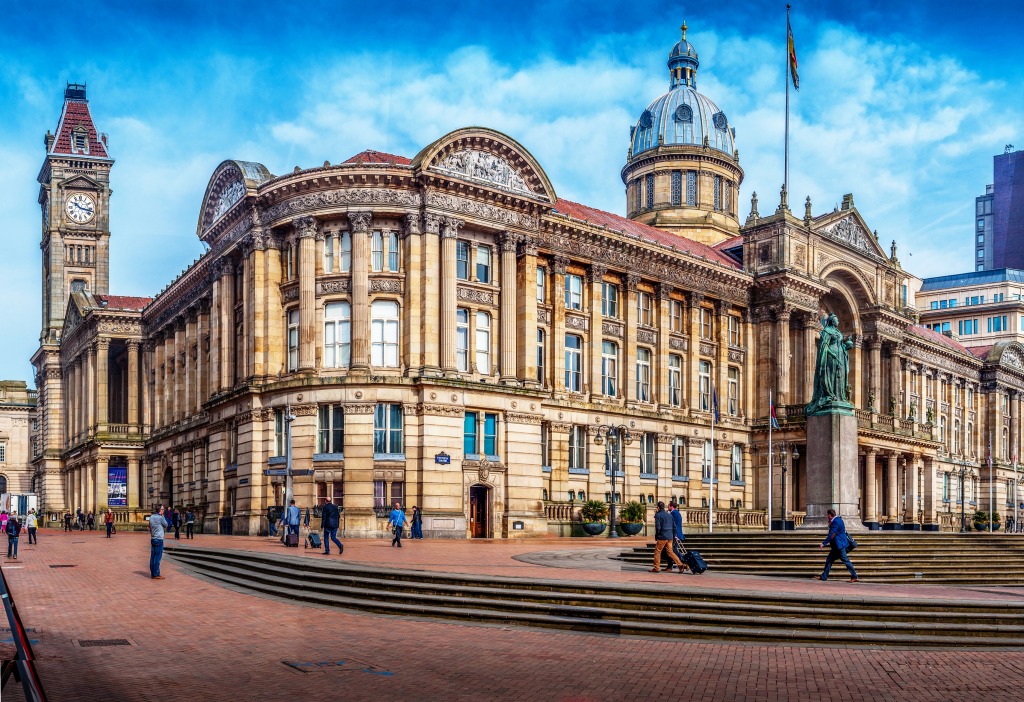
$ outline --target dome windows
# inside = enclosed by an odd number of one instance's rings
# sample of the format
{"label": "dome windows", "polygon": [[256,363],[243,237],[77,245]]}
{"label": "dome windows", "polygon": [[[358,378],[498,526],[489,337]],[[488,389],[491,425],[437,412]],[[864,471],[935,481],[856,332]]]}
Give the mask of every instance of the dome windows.
{"label": "dome windows", "polygon": [[674,115],[675,122],[686,123],[692,123],[693,119],[693,113],[691,107],[685,104],[681,104],[676,109]]}
{"label": "dome windows", "polygon": [[725,131],[728,127],[728,123],[726,117],[723,112],[719,111],[714,114],[712,119],[714,125],[718,130]]}
{"label": "dome windows", "polygon": [[639,124],[640,128],[645,129],[650,129],[653,124],[653,116],[649,110],[645,110],[642,114],[640,118]]}

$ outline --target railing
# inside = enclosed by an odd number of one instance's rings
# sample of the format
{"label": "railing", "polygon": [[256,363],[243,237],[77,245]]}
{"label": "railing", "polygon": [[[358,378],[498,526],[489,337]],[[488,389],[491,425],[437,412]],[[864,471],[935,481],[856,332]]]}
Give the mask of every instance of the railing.
{"label": "railing", "polygon": [[17,681],[22,683],[25,699],[29,702],[46,702],[47,698],[43,689],[41,681],[35,669],[34,656],[29,639],[11,595],[5,576],[0,569],[0,598],[2,598],[16,652],[14,659],[4,661],[0,670],[0,691],[5,687],[12,674]]}
{"label": "railing", "polygon": [[545,504],[546,517],[548,521],[568,522],[575,521],[579,521],[579,507],[572,503],[562,503],[550,502]]}
{"label": "railing", "polygon": [[130,426],[132,425],[126,424],[107,424],[107,432],[111,434],[125,435],[129,434]]}
{"label": "railing", "polygon": [[[766,529],[766,512],[759,510],[715,509],[714,514],[714,526],[756,529]],[[689,508],[679,508],[683,518],[684,525],[702,526],[707,527],[709,519],[709,509]]]}

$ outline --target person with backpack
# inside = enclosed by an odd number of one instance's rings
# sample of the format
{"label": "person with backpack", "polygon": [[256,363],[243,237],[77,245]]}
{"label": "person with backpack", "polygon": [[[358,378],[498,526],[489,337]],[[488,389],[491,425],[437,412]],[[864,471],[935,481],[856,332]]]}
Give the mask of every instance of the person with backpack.
{"label": "person with backpack", "polygon": [[338,548],[339,555],[343,554],[344,548],[343,544],[337,539],[337,532],[340,525],[340,511],[337,505],[332,502],[328,502],[322,507],[321,518],[321,525],[323,532],[324,555],[330,555],[330,544],[332,540]]}
{"label": "person with backpack", "polygon": [[22,525],[17,516],[17,512],[12,512],[6,524],[5,530],[8,537],[8,546],[7,557],[14,560],[18,559],[18,543]]}
{"label": "person with backpack", "polygon": [[413,506],[413,513],[411,523],[411,534],[410,538],[415,539],[423,539],[422,526],[422,513],[418,506]]}
{"label": "person with backpack", "polygon": [[93,512],[89,511],[87,514],[86,520],[87,530],[91,531],[95,529],[95,518]]}
{"label": "person with backpack", "polygon": [[26,523],[29,539],[28,543],[31,545],[37,545],[37,517],[35,509],[30,509],[26,519]]}
{"label": "person with backpack", "polygon": [[180,531],[182,524],[182,516],[178,509],[172,509],[172,517],[171,524],[174,530],[174,536],[175,540],[180,540]]}
{"label": "person with backpack", "polygon": [[388,525],[392,526],[394,536],[392,542],[392,547],[397,545],[400,549],[402,545],[401,541],[404,527],[408,522],[407,516],[401,506],[400,502],[396,501],[394,507],[389,516]]}
{"label": "person with backpack", "polygon": [[190,508],[186,513],[185,517],[186,535],[186,539],[193,539],[194,537],[195,514]]}
{"label": "person with backpack", "polygon": [[72,530],[71,523],[72,525],[72,515],[68,510],[64,515],[64,532],[71,532]]}

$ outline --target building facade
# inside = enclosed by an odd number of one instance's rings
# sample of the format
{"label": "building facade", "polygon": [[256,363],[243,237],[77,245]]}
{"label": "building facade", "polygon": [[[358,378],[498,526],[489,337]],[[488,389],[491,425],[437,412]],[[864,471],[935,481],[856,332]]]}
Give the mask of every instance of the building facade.
{"label": "building facade", "polygon": [[35,433],[33,425],[37,397],[35,391],[28,388],[25,381],[0,381],[0,493],[27,494],[37,492],[31,462],[33,453],[32,446]]}
{"label": "building facade", "polygon": [[[876,239],[847,194],[840,209],[815,215],[808,197],[802,217],[792,214],[784,190],[774,210],[762,216],[756,193],[743,225],[738,214],[742,172],[729,121],[710,99],[696,92],[697,52],[684,36],[669,56],[670,90],[644,110],[633,129],[624,179],[628,219],[559,198],[540,163],[516,140],[487,128],[456,129],[408,158],[367,150],[341,163],[275,176],[259,163],[226,160],[212,173],[201,205],[196,234],[210,249],[153,299],[111,297],[99,276],[71,291],[78,269],[46,252],[69,242],[106,240],[102,216],[83,217],[69,202],[79,193],[103,205],[110,159],[74,160],[89,166],[63,172],[68,155],[48,147],[41,199],[56,222],[44,222],[44,263],[51,300],[71,300],[58,324],[44,311],[44,334],[35,357],[42,437],[34,464],[48,510],[92,508],[125,485],[124,519],[158,502],[193,507],[205,516],[205,528],[252,534],[266,532],[268,507],[284,503],[284,469],[291,455],[295,499],[302,508],[337,502],[349,537],[381,535],[391,501],[421,506],[427,535],[456,538],[568,533],[582,500],[679,500],[689,528],[706,528],[712,500],[716,527],[765,529],[769,519],[799,523],[807,497],[803,408],[812,396],[816,336],[823,312],[835,312],[852,337],[851,384],[859,430],[860,514],[847,516],[873,527],[932,529],[948,523],[960,492],[950,487],[954,468],[974,468],[963,493],[977,503],[989,478],[980,471],[987,434],[1006,436],[992,479],[999,499],[1014,499],[1007,457],[1019,445],[1024,349],[1013,341],[994,346],[984,358],[916,323],[915,293],[921,284]],[[782,427],[768,447],[769,393],[778,405]],[[605,426],[623,426],[630,442],[595,442]],[[769,450],[780,469],[768,481]],[[766,515],[769,492],[779,514]]]}
{"label": "building facade", "polygon": [[1014,151],[1012,145],[1007,145],[1003,154],[994,156],[994,182],[986,187],[985,194],[976,198],[975,236],[976,271],[1006,268],[1024,269],[1024,157],[1020,151]]}

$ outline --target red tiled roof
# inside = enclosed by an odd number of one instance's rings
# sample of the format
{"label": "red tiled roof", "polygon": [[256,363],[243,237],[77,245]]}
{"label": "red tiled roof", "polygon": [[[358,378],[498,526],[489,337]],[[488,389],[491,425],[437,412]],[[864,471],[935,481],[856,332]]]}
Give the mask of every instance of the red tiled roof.
{"label": "red tiled roof", "polygon": [[146,297],[116,296],[108,295],[95,295],[96,300],[101,304],[105,302],[107,309],[114,309],[140,311],[151,302],[154,298]]}
{"label": "red tiled roof", "polygon": [[717,249],[702,243],[691,240],[651,226],[636,222],[614,214],[562,199],[558,199],[555,205],[555,211],[564,215],[593,224],[606,226],[610,229],[621,231],[627,235],[675,248],[735,269],[742,267],[735,260]]}
{"label": "red tiled roof", "polygon": [[908,325],[907,331],[913,335],[928,341],[936,342],[952,350],[968,355],[975,355],[965,347],[944,334],[929,329],[920,325]]}
{"label": "red tiled roof", "polygon": [[56,137],[50,153],[72,155],[71,135],[74,128],[80,125],[86,128],[88,136],[89,150],[88,157],[109,158],[106,146],[100,139],[94,124],[86,101],[74,100],[66,100],[58,126]]}
{"label": "red tiled roof", "polygon": [[359,163],[371,163],[384,164],[393,163],[397,165],[411,165],[411,160],[405,157],[373,150],[365,150],[343,162],[344,164]]}
{"label": "red tiled roof", "polygon": [[993,345],[987,345],[989,346],[968,347],[967,350],[972,354],[981,359],[984,359],[987,355],[989,351],[993,348]]}
{"label": "red tiled roof", "polygon": [[715,245],[714,248],[720,250],[728,250],[742,245],[744,236],[740,235],[726,240]]}

